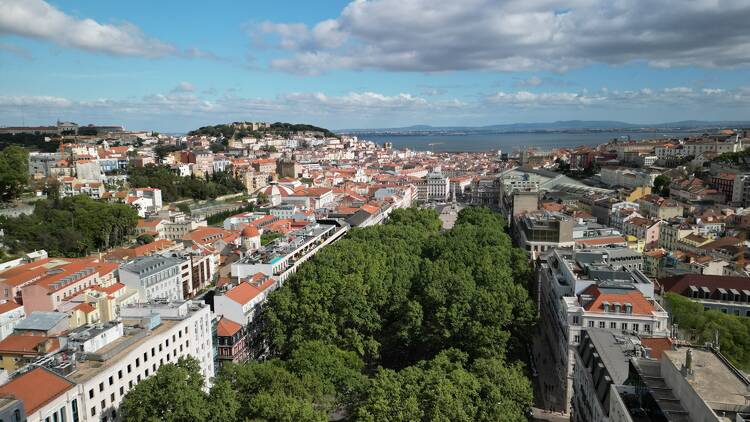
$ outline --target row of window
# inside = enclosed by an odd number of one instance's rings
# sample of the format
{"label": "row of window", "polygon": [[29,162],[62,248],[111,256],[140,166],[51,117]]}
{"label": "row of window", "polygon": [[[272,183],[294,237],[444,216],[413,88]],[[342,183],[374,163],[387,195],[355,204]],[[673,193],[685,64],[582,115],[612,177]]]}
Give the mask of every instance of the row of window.
{"label": "row of window", "polygon": [[[637,332],[640,332],[640,323],[632,323],[622,322],[619,326],[621,330],[625,331],[630,330]],[[597,327],[601,329],[607,328],[607,323],[604,321],[599,321],[597,322],[589,319],[588,324],[588,328],[593,328]],[[646,333],[651,333],[651,324],[643,324],[643,331]],[[618,329],[618,322],[609,322],[609,329],[616,330]],[[657,322],[657,328],[661,325]]]}

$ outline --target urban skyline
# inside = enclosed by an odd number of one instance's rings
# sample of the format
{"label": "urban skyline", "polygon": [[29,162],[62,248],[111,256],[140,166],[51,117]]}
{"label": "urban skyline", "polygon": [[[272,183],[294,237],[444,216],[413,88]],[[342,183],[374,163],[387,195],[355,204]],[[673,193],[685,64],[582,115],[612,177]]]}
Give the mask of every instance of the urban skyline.
{"label": "urban skyline", "polygon": [[0,125],[45,124],[56,119],[103,124],[119,123],[131,129],[182,132],[207,124],[250,120],[306,122],[333,129],[407,126],[415,124],[474,125],[578,119],[591,120],[619,120],[643,124],[691,119],[712,120],[743,120],[747,114],[750,92],[748,22],[750,7],[746,2],[662,2],[628,1],[615,3],[595,1],[495,2],[480,0],[460,2],[333,1],[313,4],[293,1],[256,4],[251,8],[241,2],[218,2],[209,8],[190,3],[177,6],[141,2],[89,3],[1,0],[0,5]]}

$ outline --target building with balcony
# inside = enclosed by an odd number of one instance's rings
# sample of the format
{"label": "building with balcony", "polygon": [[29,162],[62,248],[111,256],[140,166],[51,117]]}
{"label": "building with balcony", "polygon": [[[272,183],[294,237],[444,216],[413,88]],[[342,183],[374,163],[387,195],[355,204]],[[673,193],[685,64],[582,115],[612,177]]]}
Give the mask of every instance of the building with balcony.
{"label": "building with balcony", "polygon": [[[654,300],[654,287],[650,279],[642,273],[643,261],[641,255],[628,248],[568,249],[552,249],[541,257],[537,269],[537,294],[541,324],[541,332],[544,349],[551,353],[543,358],[553,361],[552,374],[546,382],[553,398],[548,404],[553,410],[568,412],[572,390],[574,348],[580,341],[580,331],[593,323],[594,329],[604,325],[602,329],[620,332],[624,330],[648,333],[667,331],[667,314]],[[647,332],[645,324],[649,324]]]}
{"label": "building with balcony", "polygon": [[341,226],[326,224],[312,223],[301,229],[295,230],[275,240],[231,265],[231,276],[241,280],[262,272],[267,276],[277,278],[280,283],[284,282],[300,265],[311,257],[326,245],[331,243],[343,236],[348,230],[348,225]]}

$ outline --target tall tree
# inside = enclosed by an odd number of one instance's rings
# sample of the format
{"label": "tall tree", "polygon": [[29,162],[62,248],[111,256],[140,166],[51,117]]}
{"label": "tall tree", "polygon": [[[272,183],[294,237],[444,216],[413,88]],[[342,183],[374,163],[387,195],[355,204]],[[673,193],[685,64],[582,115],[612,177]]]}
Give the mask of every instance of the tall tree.
{"label": "tall tree", "polygon": [[208,420],[210,416],[207,396],[203,390],[203,382],[198,361],[192,358],[182,358],[175,364],[166,364],[161,366],[155,375],[142,381],[126,394],[120,407],[121,416],[123,420],[142,421],[186,422]]}
{"label": "tall tree", "polygon": [[28,152],[25,148],[15,145],[10,145],[0,151],[0,199],[5,201],[14,200],[23,192],[24,187],[28,184],[29,176],[28,168],[29,170]]}

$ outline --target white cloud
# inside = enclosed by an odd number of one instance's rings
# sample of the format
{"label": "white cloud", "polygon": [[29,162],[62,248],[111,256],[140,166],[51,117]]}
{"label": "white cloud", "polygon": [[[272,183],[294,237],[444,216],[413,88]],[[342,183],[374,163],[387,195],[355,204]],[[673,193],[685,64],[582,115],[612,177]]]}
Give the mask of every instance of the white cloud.
{"label": "white cloud", "polygon": [[281,47],[290,51],[289,55],[271,62],[272,67],[292,72],[314,74],[333,69],[377,69],[428,72],[483,69],[505,71],[564,71],[591,63],[620,64],[643,60],[653,66],[666,67],[691,65],[709,67],[730,67],[750,64],[750,2],[743,0],[619,0],[505,0],[355,0],[348,4],[336,19],[322,21],[311,28],[303,24],[263,23],[261,33],[277,35]]}
{"label": "white cloud", "polygon": [[491,103],[527,107],[535,107],[566,106],[574,105],[581,106],[589,105],[606,100],[605,96],[591,96],[584,93],[559,92],[545,93],[536,93],[525,91],[520,91],[511,93],[503,92],[499,92],[487,97],[487,101]]}
{"label": "white cloud", "polygon": [[72,101],[61,97],[49,96],[0,96],[0,109],[17,107],[22,108],[53,108],[68,107],[74,104]]}
{"label": "white cloud", "polygon": [[173,45],[147,35],[138,27],[129,23],[112,24],[102,23],[90,18],[80,18],[69,15],[53,6],[43,0],[0,0],[0,34],[10,34],[48,41],[62,46],[76,48],[88,51],[123,56],[134,56],[156,58],[172,55],[188,58],[222,59],[211,53],[195,48],[191,48],[181,51]]}
{"label": "white cloud", "polygon": [[195,88],[191,83],[183,81],[179,83],[176,87],[172,89],[172,92],[177,93],[181,93],[194,92]]}
{"label": "white cloud", "polygon": [[[750,88],[725,89],[711,88],[668,87],[659,89],[647,88],[632,90],[602,89],[598,91],[533,92],[526,90],[496,92],[471,99],[457,99],[427,98],[409,93],[388,94],[366,91],[335,95],[319,92],[298,92],[282,94],[273,98],[242,97],[232,93],[215,96],[188,90],[177,90],[134,98],[77,101],[55,96],[0,96],[0,124],[20,124],[23,118],[33,116],[42,123],[61,118],[83,122],[141,122],[141,128],[163,130],[165,123],[180,121],[187,127],[194,127],[200,122],[210,123],[244,119],[317,123],[332,122],[339,127],[364,127],[375,121],[381,127],[398,122],[406,124],[421,123],[454,122],[458,119],[472,119],[484,122],[500,122],[503,116],[521,116],[524,111],[535,120],[554,118],[561,116],[620,116],[621,121],[645,109],[647,115],[653,111],[659,112],[674,111],[685,118],[705,118],[705,110],[744,110],[750,105]],[[737,116],[737,113],[721,113],[727,116]]]}

